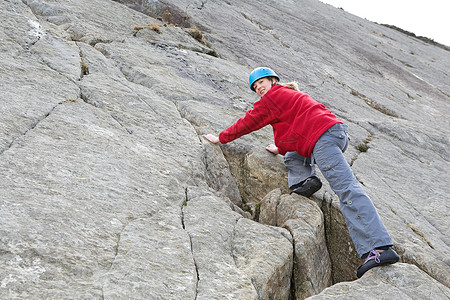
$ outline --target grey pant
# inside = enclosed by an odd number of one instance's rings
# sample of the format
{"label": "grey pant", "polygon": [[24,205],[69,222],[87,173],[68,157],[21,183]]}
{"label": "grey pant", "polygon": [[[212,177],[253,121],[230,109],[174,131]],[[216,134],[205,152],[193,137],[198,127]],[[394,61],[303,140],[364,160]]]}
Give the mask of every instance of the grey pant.
{"label": "grey pant", "polygon": [[316,163],[324,177],[327,179],[332,189],[340,199],[340,208],[346,221],[349,232],[355,246],[357,253],[361,256],[375,248],[383,246],[392,246],[392,241],[372,202],[363,190],[345,159],[342,153],[348,148],[348,130],[346,125],[342,124],[336,124],[324,133],[316,143],[312,155],[312,160],[301,156],[296,152],[289,152],[285,154],[285,163],[288,169],[288,183],[290,187],[295,184],[302,181],[311,176],[316,176],[314,163]]}

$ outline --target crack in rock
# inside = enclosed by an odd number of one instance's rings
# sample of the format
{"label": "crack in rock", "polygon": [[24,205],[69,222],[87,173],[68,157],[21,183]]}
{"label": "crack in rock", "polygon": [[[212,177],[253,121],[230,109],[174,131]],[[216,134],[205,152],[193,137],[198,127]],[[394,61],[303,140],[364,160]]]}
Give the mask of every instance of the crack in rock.
{"label": "crack in rock", "polygon": [[124,125],[122,120],[117,116],[115,114],[111,114],[111,116],[120,126],[126,130],[128,134],[133,134],[133,130],[129,129]]}
{"label": "crack in rock", "polygon": [[184,216],[184,209],[188,204],[189,200],[188,195],[188,188],[185,188],[185,200],[182,204],[181,209],[181,221],[182,227],[185,231],[189,238],[190,243],[190,247],[194,264],[196,274],[195,293],[195,298],[193,299],[197,299],[198,291],[198,286],[200,279],[198,267],[198,265],[195,258],[193,246],[192,238],[189,232],[186,230]]}
{"label": "crack in rock", "polygon": [[13,138],[11,142],[9,144],[6,149],[4,149],[0,150],[0,155],[11,148],[18,139],[27,135],[28,133],[29,132],[36,128],[39,124],[51,115],[51,114],[57,106],[58,105],[62,104],[65,102],[61,102],[56,105],[47,113],[43,116],[39,118],[27,129],[19,135]]}
{"label": "crack in rock", "polygon": [[81,67],[80,74],[80,79],[78,80],[81,80],[85,75],[89,75],[89,67],[85,60],[84,59],[84,55],[82,51],[80,45],[79,47],[78,42],[75,42],[79,49],[80,63],[80,69]]}
{"label": "crack in rock", "polygon": [[[355,147],[358,151],[358,152],[352,159],[349,164],[350,166],[351,167],[352,167],[354,163],[359,157],[359,155],[368,151],[370,147],[369,144],[375,137],[375,135],[371,133],[363,140],[363,142],[359,144]],[[362,184],[361,180],[360,183]]]}

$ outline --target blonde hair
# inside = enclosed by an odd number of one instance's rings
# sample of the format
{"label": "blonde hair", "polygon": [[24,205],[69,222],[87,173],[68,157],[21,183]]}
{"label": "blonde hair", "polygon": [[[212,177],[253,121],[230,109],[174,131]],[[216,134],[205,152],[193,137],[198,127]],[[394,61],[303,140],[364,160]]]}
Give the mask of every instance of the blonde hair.
{"label": "blonde hair", "polygon": [[296,91],[299,91],[298,83],[295,81],[291,81],[293,82],[283,83],[278,83],[278,85],[284,86],[292,89]]}

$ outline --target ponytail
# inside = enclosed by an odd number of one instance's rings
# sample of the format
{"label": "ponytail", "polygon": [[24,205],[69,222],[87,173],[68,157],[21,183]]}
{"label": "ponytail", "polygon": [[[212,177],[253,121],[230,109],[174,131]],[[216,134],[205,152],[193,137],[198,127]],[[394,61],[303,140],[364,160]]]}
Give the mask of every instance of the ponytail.
{"label": "ponytail", "polygon": [[291,82],[285,83],[278,83],[278,85],[287,87],[292,89],[296,91],[299,91],[298,83],[295,81]]}

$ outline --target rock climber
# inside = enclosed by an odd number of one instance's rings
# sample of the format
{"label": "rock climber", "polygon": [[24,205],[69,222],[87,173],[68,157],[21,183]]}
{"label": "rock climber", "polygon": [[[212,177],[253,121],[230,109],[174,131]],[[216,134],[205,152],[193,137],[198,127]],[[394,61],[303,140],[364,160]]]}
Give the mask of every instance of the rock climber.
{"label": "rock climber", "polygon": [[272,69],[265,67],[260,67],[253,70],[249,76],[249,83],[251,90],[255,92],[261,97],[246,114],[229,127],[220,133],[218,137],[212,134],[207,134],[203,137],[215,144],[219,143],[223,144],[227,143],[270,124],[273,129],[275,144],[268,145],[266,149],[276,155],[284,155],[285,164],[288,170],[288,184],[291,192],[308,197],[320,189],[322,185],[320,179],[316,176],[315,165],[317,165],[323,175],[339,198],[341,211],[345,219],[351,237],[358,255],[366,261],[356,270],[358,279],[368,270],[374,267],[397,262],[400,258],[392,248],[393,243],[371,200],[363,190],[343,155],[349,144],[348,127],[329,110],[325,106],[299,90],[296,82],[280,83],[280,78]]}

